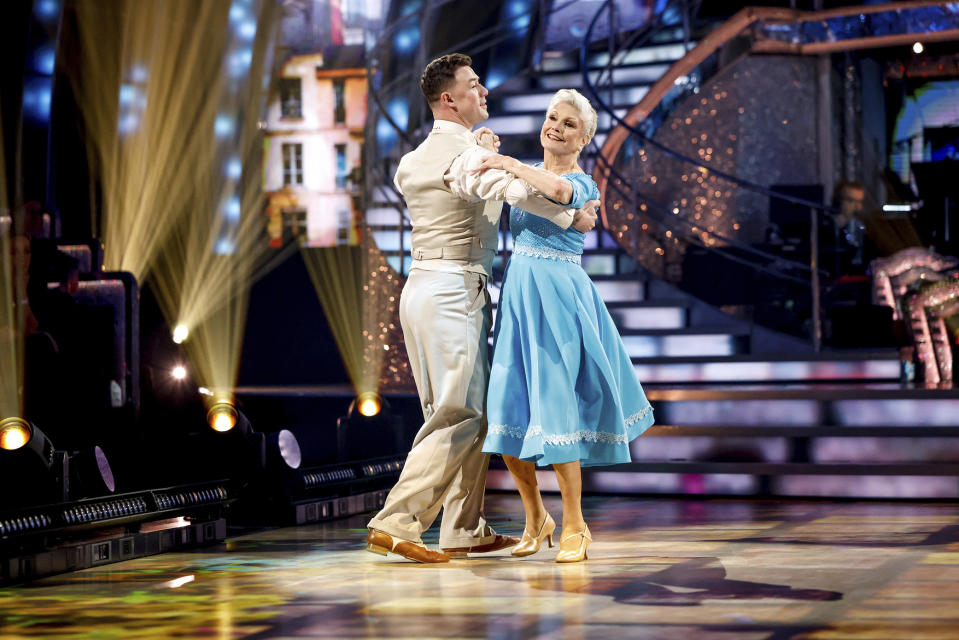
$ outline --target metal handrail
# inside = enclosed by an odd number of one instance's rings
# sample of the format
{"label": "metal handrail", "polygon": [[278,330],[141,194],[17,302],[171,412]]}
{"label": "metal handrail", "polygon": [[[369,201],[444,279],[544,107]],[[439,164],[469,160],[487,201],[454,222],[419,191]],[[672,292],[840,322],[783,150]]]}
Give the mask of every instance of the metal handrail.
{"label": "metal handrail", "polygon": [[[812,270],[810,265],[776,255],[737,240],[707,229],[699,229],[702,233],[749,253],[807,272]],[[583,69],[584,81],[602,109],[618,121],[623,122],[616,115],[612,107],[600,98],[600,91],[588,77],[586,62],[587,53],[585,43],[590,41],[593,28],[603,9],[602,6],[593,19],[587,32],[580,55],[581,65]],[[650,204],[654,204],[664,210],[669,210],[665,206],[650,199],[631,186],[628,179],[617,172],[609,158],[600,151],[594,155],[603,166],[606,177],[612,176],[617,179],[637,196]],[[723,172],[715,171],[686,156],[673,152],[664,146],[653,142],[656,147],[672,153],[720,177],[726,177]],[[712,251],[723,253],[724,257],[735,259],[723,251],[723,247],[712,247],[700,242],[695,235],[688,235],[684,232],[685,239]],[[652,25],[642,34],[645,40],[651,39],[660,29],[671,26],[657,23]],[[784,279],[803,282],[795,277],[756,265],[756,268]],[[701,226],[685,218],[670,216],[668,219],[681,221],[694,229]],[[786,194],[770,191],[770,194],[787,199]],[[651,141],[644,133],[636,132],[645,141]],[[622,194],[623,190],[617,187],[612,187]],[[613,56],[610,56],[609,64],[613,63]],[[595,143],[591,143],[592,149],[596,149]],[[800,199],[802,203],[808,205],[807,201]],[[822,203],[816,203],[821,209]],[[660,221],[665,226],[670,226]]]}
{"label": "metal handrail", "polygon": [[[584,73],[584,83],[602,109],[621,126],[625,128],[644,143],[653,146],[666,154],[683,162],[705,170],[711,174],[757,193],[771,197],[776,197],[797,204],[824,211],[835,211],[833,206],[790,195],[777,192],[759,184],[711,167],[691,157],[676,151],[655,140],[616,114],[612,107],[604,101],[590,79],[587,73]],[[606,0],[591,22],[583,41],[589,41],[594,27],[602,12],[604,7],[608,6],[611,0]],[[585,46],[580,52],[581,64],[585,64],[586,56]]]}
{"label": "metal handrail", "polygon": [[[598,160],[605,165],[610,173],[648,205],[646,210],[652,209],[665,215],[656,221],[662,226],[672,230],[668,220],[674,220],[705,233],[709,236],[726,243],[738,249],[789,267],[802,271],[812,271],[811,265],[788,259],[776,254],[770,253],[754,246],[706,229],[699,228],[700,225],[680,216],[670,215],[670,210],[668,206],[644,195],[628,185],[628,179],[619,174],[603,155],[597,155]],[[758,264],[752,263],[722,251],[722,247],[711,247],[700,241],[694,231],[689,236],[684,235],[685,240],[708,250],[723,253],[724,257],[749,266],[779,278],[803,284],[809,284],[808,280],[803,279],[773,270]],[[628,195],[617,184],[613,184],[609,187],[623,195]],[[827,271],[820,269],[819,273],[826,276],[830,275]]]}
{"label": "metal handrail", "polygon": [[[613,131],[603,144],[602,154],[613,159],[627,136],[633,135],[681,161],[703,168],[718,176],[735,183],[751,191],[775,197],[821,211],[836,211],[832,206],[776,192],[757,184],[708,167],[696,160],[662,146],[636,127],[636,123],[649,116],[674,85],[677,78],[688,74],[723,45],[749,29],[757,22],[763,20],[782,22],[816,22],[834,18],[949,5],[946,0],[910,0],[871,5],[843,7],[822,11],[812,12],[793,9],[769,7],[745,7],[708,35],[682,59],[678,61],[658,80],[637,105],[623,119],[616,115],[592,86],[588,77],[583,76],[587,86],[610,116],[621,125],[623,129]],[[820,50],[806,45],[790,45],[785,48],[795,53],[814,53]],[[859,41],[844,43],[829,43],[831,51],[862,46]],[[925,34],[924,37],[934,36],[936,40],[955,38],[958,32],[950,30],[932,34]],[[590,24],[584,41],[588,41],[599,16],[611,0],[606,0]],[[601,193],[605,190],[606,177],[593,172]],[[787,45],[789,43],[771,43],[778,45]],[[771,45],[762,50],[772,50]]]}

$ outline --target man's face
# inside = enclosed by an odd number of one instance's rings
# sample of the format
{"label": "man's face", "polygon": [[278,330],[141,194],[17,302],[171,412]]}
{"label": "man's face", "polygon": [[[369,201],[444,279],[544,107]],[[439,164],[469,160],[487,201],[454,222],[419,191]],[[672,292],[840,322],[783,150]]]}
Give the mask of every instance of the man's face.
{"label": "man's face", "polygon": [[453,100],[453,105],[461,119],[471,127],[489,118],[486,103],[487,90],[480,82],[478,77],[471,67],[463,66],[456,69],[454,76],[455,81],[449,92]]}
{"label": "man's face", "polygon": [[865,195],[863,189],[852,187],[845,187],[840,194],[840,206],[841,214],[845,217],[853,217],[861,213],[863,209]]}

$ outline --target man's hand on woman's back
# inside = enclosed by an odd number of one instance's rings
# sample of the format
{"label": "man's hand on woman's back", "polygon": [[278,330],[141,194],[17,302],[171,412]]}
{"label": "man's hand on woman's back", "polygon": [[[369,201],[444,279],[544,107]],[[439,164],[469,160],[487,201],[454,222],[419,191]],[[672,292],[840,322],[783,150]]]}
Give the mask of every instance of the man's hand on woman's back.
{"label": "man's hand on woman's back", "polygon": [[580,209],[575,213],[572,225],[575,229],[581,233],[586,233],[594,228],[597,217],[596,209],[600,206],[600,200],[590,200]]}

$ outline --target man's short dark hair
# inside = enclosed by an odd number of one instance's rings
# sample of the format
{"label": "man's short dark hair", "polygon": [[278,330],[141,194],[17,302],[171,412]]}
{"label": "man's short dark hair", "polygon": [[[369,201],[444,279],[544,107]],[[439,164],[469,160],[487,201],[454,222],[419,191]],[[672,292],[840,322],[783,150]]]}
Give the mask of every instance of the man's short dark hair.
{"label": "man's short dark hair", "polygon": [[863,184],[857,181],[849,180],[842,180],[834,186],[833,195],[833,205],[838,206],[842,198],[844,192],[848,190],[858,190],[865,193],[865,188]]}
{"label": "man's short dark hair", "polygon": [[442,93],[450,88],[454,81],[456,70],[460,67],[469,66],[473,63],[470,56],[460,53],[451,53],[435,59],[426,66],[420,78],[420,87],[428,103],[432,105],[439,99]]}

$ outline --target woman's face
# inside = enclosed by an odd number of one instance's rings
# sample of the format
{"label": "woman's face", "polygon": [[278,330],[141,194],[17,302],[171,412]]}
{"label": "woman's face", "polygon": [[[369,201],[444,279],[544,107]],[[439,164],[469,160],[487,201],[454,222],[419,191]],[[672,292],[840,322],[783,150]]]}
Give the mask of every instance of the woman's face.
{"label": "woman's face", "polygon": [[541,143],[544,149],[548,150],[558,155],[566,155],[579,152],[588,142],[587,134],[582,117],[578,109],[569,103],[562,102],[555,105],[549,109],[541,130]]}

